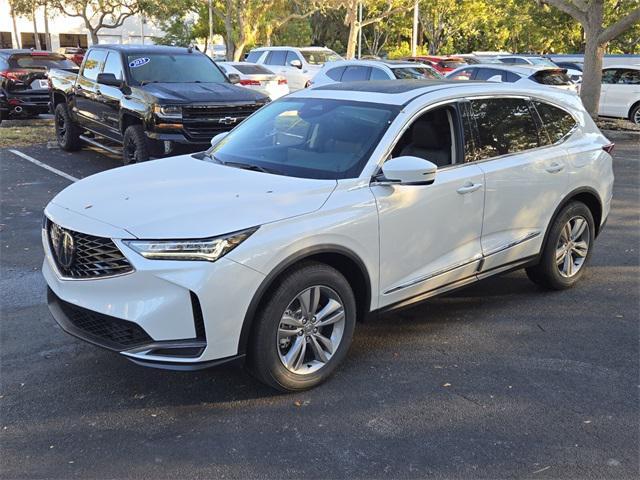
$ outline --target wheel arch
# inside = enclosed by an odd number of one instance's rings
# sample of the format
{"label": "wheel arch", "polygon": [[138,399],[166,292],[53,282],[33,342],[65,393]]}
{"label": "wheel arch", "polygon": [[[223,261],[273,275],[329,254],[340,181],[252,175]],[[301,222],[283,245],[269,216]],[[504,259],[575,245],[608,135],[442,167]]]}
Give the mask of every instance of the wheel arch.
{"label": "wheel arch", "polygon": [[627,119],[633,123],[633,118],[632,120],[631,116],[633,112],[636,107],[640,106],[640,100],[638,100],[631,105],[628,111],[627,118]]}
{"label": "wheel arch", "polygon": [[135,114],[130,112],[125,111],[121,113],[120,122],[120,129],[123,136],[125,132],[129,126],[138,124],[143,125],[143,121],[141,117]]}
{"label": "wheel arch", "polygon": [[590,187],[581,187],[570,192],[556,208],[546,229],[542,246],[542,250],[546,244],[551,226],[563,208],[572,201],[579,201],[585,204],[592,214],[595,225],[595,238],[599,235],[601,227],[603,207],[600,197],[596,190]]}
{"label": "wheel arch", "polygon": [[255,293],[245,314],[238,347],[238,354],[245,354],[252,331],[255,315],[262,303],[268,298],[269,292],[275,288],[284,274],[305,261],[314,261],[330,265],[344,275],[352,288],[356,299],[357,313],[357,320],[362,321],[370,311],[371,297],[371,283],[369,273],[364,263],[357,254],[346,248],[338,245],[323,245],[304,249],[288,257],[267,275]]}
{"label": "wheel arch", "polygon": [[58,104],[65,103],[67,103],[67,98],[65,94],[59,91],[53,91],[52,96],[52,106],[51,110],[54,111]]}

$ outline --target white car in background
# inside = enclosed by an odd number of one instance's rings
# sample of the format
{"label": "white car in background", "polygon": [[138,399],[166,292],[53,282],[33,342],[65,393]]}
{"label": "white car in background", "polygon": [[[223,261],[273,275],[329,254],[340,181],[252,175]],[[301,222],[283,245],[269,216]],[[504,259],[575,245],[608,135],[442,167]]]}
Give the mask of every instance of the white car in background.
{"label": "white car in background", "polygon": [[46,207],[42,235],[45,257],[43,268],[50,310],[64,331],[114,351],[141,365],[187,371],[243,359],[257,377],[278,390],[306,390],[324,381],[346,357],[357,321],[370,313],[402,307],[509,270],[525,267],[530,278],[543,287],[559,290],[574,286],[584,274],[596,239],[609,215],[613,182],[611,144],[598,129],[577,96],[554,89],[534,89],[499,83],[397,80],[335,83],[293,93],[260,109],[228,133],[215,136],[208,151],[112,169],[78,181],[60,192]]}
{"label": "white car in background", "polygon": [[289,89],[287,79],[281,75],[277,75],[268,69],[261,65],[244,62],[217,62],[217,64],[227,75],[233,83],[258,91],[268,96],[273,100],[289,93]]}
{"label": "white car in background", "polygon": [[481,80],[493,82],[515,83],[519,86],[524,87],[534,87],[547,86],[569,91],[577,94],[579,91],[579,86],[569,78],[565,69],[540,65],[505,65],[497,63],[481,64],[469,65],[457,69],[447,74],[446,78],[453,80]]}
{"label": "white car in background", "polygon": [[[514,55],[504,55],[496,57],[496,61],[511,65],[537,65],[541,66],[558,67],[558,65],[552,60],[548,58],[540,56]],[[569,68],[564,67],[568,76],[575,82],[580,83],[583,75],[582,70]]]}
{"label": "white car in background", "polygon": [[282,47],[263,47],[252,49],[245,59],[245,61],[264,65],[275,73],[285,76],[288,82],[290,91],[296,91],[307,87],[309,82],[322,67],[325,63],[343,59],[342,57],[329,48],[323,47]]}
{"label": "white car in background", "polygon": [[636,65],[627,65],[622,64],[608,66],[603,69],[603,73],[600,99],[599,106],[599,115],[604,116],[622,118],[626,118],[636,124],[640,125],[640,64]]}
{"label": "white car in background", "polygon": [[415,79],[428,80],[440,79],[445,78],[431,66],[414,62],[402,61],[372,60],[343,60],[325,64],[323,67],[310,82],[310,86],[317,86],[337,82],[348,82],[353,81],[376,80]]}

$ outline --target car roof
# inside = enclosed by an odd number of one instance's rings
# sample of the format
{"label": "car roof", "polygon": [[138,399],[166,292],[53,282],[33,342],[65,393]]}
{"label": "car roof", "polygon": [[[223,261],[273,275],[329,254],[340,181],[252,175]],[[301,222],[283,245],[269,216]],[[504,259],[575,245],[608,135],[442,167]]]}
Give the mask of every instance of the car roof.
{"label": "car roof", "polygon": [[[146,53],[182,54],[189,53],[189,48],[185,47],[180,47],[159,45],[117,44],[98,44],[89,48],[116,50],[125,53],[141,54]],[[194,48],[191,53],[203,53]]]}
{"label": "car roof", "polygon": [[289,50],[310,51],[332,51],[327,47],[313,46],[307,47],[303,47],[281,46],[264,46],[262,47],[258,47],[251,50],[252,51],[276,50]]}
{"label": "car roof", "polygon": [[630,69],[639,70],[640,68],[640,63],[636,64],[614,64],[603,66],[603,70],[608,69],[616,68],[621,69]]}
{"label": "car roof", "polygon": [[499,70],[509,71],[523,75],[529,76],[541,70],[561,70],[563,68],[544,65],[532,65],[528,64],[524,65],[513,65],[497,63],[484,63],[480,64],[468,65],[459,68],[450,73],[454,73],[460,70],[471,68],[477,69],[478,68],[489,68]]}
{"label": "car roof", "polygon": [[19,54],[27,54],[50,55],[61,56],[62,54],[57,52],[53,52],[44,50],[20,49],[0,49],[0,54],[5,56],[9,56]]}
{"label": "car roof", "polygon": [[386,66],[390,68],[409,67],[423,67],[432,68],[425,64],[403,60],[387,60],[365,59],[363,60],[353,59],[351,60],[340,60],[329,62],[325,64],[325,69],[331,69],[343,66],[361,65],[362,66]]}

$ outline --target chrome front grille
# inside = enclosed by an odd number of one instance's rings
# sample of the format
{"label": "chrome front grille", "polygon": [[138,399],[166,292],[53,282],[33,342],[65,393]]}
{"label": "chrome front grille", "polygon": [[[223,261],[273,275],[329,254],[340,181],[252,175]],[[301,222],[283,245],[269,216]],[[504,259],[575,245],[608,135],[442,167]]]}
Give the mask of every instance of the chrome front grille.
{"label": "chrome front grille", "polygon": [[189,138],[194,141],[201,141],[208,143],[212,137],[219,133],[228,131],[257,110],[261,105],[250,103],[252,104],[226,105],[208,105],[183,107],[182,113],[184,130]]}
{"label": "chrome front grille", "polygon": [[62,276],[74,279],[81,279],[100,278],[124,274],[133,271],[133,267],[111,239],[107,238],[94,236],[66,229],[46,219],[45,226],[50,249],[57,268]]}

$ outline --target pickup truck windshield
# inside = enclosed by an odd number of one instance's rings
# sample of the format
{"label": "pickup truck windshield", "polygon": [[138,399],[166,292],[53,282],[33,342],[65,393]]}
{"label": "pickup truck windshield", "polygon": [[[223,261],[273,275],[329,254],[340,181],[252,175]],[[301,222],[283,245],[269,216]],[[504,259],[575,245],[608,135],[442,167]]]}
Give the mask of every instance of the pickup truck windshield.
{"label": "pickup truck windshield", "polygon": [[238,126],[207,153],[211,160],[243,168],[249,168],[287,176],[318,179],[333,179],[354,178],[358,176],[381,138],[399,111],[399,107],[389,105],[321,99],[300,99],[280,100],[264,107]]}
{"label": "pickup truck windshield", "polygon": [[225,77],[209,58],[199,53],[172,54],[174,55],[148,53],[128,55],[127,62],[131,78],[138,84],[155,83],[222,83],[227,81]]}

